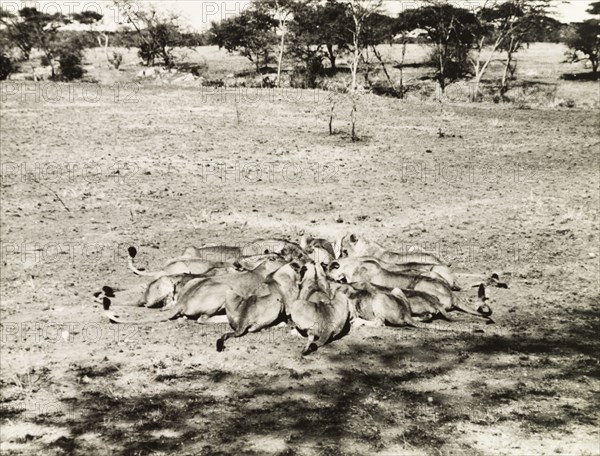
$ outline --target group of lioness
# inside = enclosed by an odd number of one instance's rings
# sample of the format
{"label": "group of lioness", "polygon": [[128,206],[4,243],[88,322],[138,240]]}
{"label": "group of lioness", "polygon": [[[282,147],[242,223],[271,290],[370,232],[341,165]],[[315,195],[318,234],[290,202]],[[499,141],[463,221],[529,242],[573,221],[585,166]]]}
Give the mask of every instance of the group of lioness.
{"label": "group of lioness", "polygon": [[[436,255],[423,251],[407,254],[390,251],[378,244],[350,233],[333,244],[326,239],[303,236],[298,243],[280,239],[258,239],[238,247],[229,246],[189,247],[180,256],[169,261],[162,270],[151,272],[138,269],[133,263],[138,251],[132,246],[129,250],[129,268],[137,275],[151,278],[145,286],[137,305],[152,308],[161,307],[170,313],[142,320],[128,321],[115,314],[111,307],[111,299],[115,299],[115,290],[107,286],[95,296],[103,303],[106,316],[114,323],[145,323],[171,320],[180,317],[195,319],[202,323],[217,321],[224,313],[231,329],[216,341],[217,351],[224,350],[226,340],[278,324],[288,324],[308,340],[301,354],[306,355],[343,334],[353,325],[385,326],[410,326],[418,328],[432,328],[428,323],[437,318],[452,321],[447,312],[458,310],[493,323],[483,284],[479,285],[478,296],[480,303],[475,310],[456,294],[460,287],[456,277],[449,267]],[[437,330],[445,328],[435,324]]]}

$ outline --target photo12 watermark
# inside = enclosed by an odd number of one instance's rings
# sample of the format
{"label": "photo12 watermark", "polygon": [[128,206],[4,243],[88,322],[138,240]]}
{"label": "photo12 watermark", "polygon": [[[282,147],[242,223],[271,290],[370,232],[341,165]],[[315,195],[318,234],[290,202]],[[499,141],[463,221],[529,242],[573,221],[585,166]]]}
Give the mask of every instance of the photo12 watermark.
{"label": "photo12 watermark", "polygon": [[90,184],[94,184],[102,182],[109,182],[113,184],[138,183],[141,178],[141,170],[138,163],[130,161],[117,161],[105,163],[90,162],[51,162],[22,162],[4,161],[0,167],[0,180],[4,184],[42,182],[47,184],[51,183],[72,184],[81,181]]}
{"label": "photo12 watermark", "polygon": [[200,170],[200,178],[203,183],[233,183],[240,184],[276,183],[280,182],[287,183],[327,184],[338,182],[340,171],[339,165],[333,162],[320,163],[307,161],[287,162],[274,162],[212,161],[204,161],[199,164]]}
{"label": "photo12 watermark", "polygon": [[108,323],[82,322],[44,323],[37,321],[27,321],[23,322],[3,322],[0,326],[0,340],[5,347],[17,348],[37,344],[75,344],[104,342],[109,343],[116,343],[131,342],[137,340],[140,334],[140,327],[135,324],[121,324],[117,325]]}
{"label": "photo12 watermark", "polygon": [[108,262],[126,264],[129,258],[128,251],[131,244],[103,242],[89,242],[78,239],[63,239],[46,242],[25,239],[17,241],[1,241],[0,250],[2,262],[6,265],[16,265],[31,266],[35,265],[48,266],[54,266],[72,264],[96,264]]}
{"label": "photo12 watermark", "polygon": [[533,184],[538,182],[537,178],[538,168],[522,163],[505,164],[440,161],[430,162],[420,161],[402,162],[400,165],[401,183],[441,184],[456,185],[479,184],[491,184],[503,182],[510,183],[528,183]]}
{"label": "photo12 watermark", "polygon": [[139,103],[141,84],[137,82],[121,82],[110,85],[103,85],[91,83],[79,82],[61,83],[52,81],[32,82],[12,81],[0,81],[0,100],[4,103],[9,102],[63,104],[67,103],[88,104],[106,103],[127,104]]}

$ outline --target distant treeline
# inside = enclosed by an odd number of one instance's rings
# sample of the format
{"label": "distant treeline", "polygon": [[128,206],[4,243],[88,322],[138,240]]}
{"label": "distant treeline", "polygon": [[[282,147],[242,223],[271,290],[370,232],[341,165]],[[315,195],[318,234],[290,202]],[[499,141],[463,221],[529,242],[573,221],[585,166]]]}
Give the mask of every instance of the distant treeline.
{"label": "distant treeline", "polygon": [[[98,31],[83,31],[59,30],[57,33],[57,40],[64,42],[76,41],[83,48],[89,48],[102,47],[103,43],[98,41]],[[139,37],[137,32],[133,31],[119,31],[115,32],[104,32],[109,38],[110,47],[137,48],[139,45]],[[209,45],[209,38],[206,32],[204,33],[181,33],[181,47],[193,47]],[[8,30],[3,28],[0,32],[0,40],[8,39]]]}
{"label": "distant treeline", "polygon": [[[565,24],[558,21],[555,21],[552,27],[540,28],[533,31],[529,39],[533,42],[540,42],[557,43],[565,41],[566,34],[569,29],[569,24]],[[59,41],[67,42],[75,39],[83,48],[88,48],[103,47],[102,43],[98,41],[98,31],[84,31],[60,30],[56,32]],[[109,38],[110,47],[137,48],[139,45],[139,35],[137,31],[133,30],[122,30],[114,32],[103,32]],[[211,45],[211,35],[209,31],[204,32],[180,33],[180,47],[194,47]],[[424,34],[420,36],[412,36],[396,37],[392,43],[401,44],[405,42],[411,44],[425,44],[429,42],[428,35]],[[9,39],[8,32],[8,28],[0,29],[0,41]]]}

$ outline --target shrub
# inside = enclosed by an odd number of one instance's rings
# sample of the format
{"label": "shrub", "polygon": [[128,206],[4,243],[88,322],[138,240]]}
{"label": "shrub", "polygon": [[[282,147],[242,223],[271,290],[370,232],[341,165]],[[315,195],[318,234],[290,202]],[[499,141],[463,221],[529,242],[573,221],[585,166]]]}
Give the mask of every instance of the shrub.
{"label": "shrub", "polygon": [[82,61],[81,52],[70,49],[60,50],[58,57],[59,59],[61,79],[68,81],[79,79],[85,74],[82,65]]}
{"label": "shrub", "polygon": [[305,65],[296,66],[294,69],[290,79],[290,86],[297,88],[317,88],[317,78],[324,75],[325,73],[322,60],[318,57],[310,59],[304,63]]}
{"label": "shrub", "polygon": [[116,51],[113,51],[112,56],[109,60],[109,61],[114,67],[114,68],[118,70],[123,60],[123,54]]}
{"label": "shrub", "polygon": [[201,77],[205,76],[209,68],[207,63],[205,59],[200,62],[193,63],[187,62],[179,62],[174,66],[178,71],[183,72],[190,73],[197,77]]}
{"label": "shrub", "polygon": [[148,42],[142,42],[139,46],[138,55],[145,63],[146,66],[153,66],[155,62],[155,59],[159,51],[154,43]]}
{"label": "shrub", "polygon": [[565,100],[558,100],[558,103],[557,101],[556,106],[563,108],[565,107],[568,108],[574,108],[576,107],[576,103],[574,99],[572,98],[568,98]]}
{"label": "shrub", "polygon": [[14,72],[15,68],[13,64],[13,63],[9,57],[2,53],[0,53],[0,80],[6,80],[11,73]]}
{"label": "shrub", "polygon": [[402,91],[394,87],[390,87],[390,86],[387,82],[383,82],[377,81],[370,86],[371,90],[373,94],[395,98],[401,98],[405,95],[409,88],[404,87]]}
{"label": "shrub", "polygon": [[468,54],[457,52],[442,59],[445,65],[443,73],[442,75],[439,68],[440,54],[438,49],[435,49],[429,54],[427,62],[430,66],[436,67],[437,71],[435,79],[444,84],[444,88],[451,83],[455,82],[464,78],[472,76],[472,68],[468,59]]}

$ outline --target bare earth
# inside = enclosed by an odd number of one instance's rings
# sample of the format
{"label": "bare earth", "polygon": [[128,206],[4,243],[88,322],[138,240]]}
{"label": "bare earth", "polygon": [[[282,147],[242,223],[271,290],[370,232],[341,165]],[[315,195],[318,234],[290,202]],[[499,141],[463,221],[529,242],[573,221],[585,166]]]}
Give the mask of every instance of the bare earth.
{"label": "bare earth", "polygon": [[[124,88],[116,101],[113,86],[103,86],[98,102],[85,101],[78,85],[62,85],[62,100],[11,96],[2,104],[2,246],[1,449],[3,454],[145,455],[150,454],[408,455],[437,454],[490,455],[598,454],[599,379],[598,208],[599,169],[597,109],[516,110],[510,106],[408,102],[365,96],[359,111],[359,143],[348,139],[348,105],[338,105],[333,137],[327,134],[327,94],[308,91],[283,93],[250,92],[258,101],[235,103],[233,95],[204,97],[199,88],[145,86],[132,95]],[[186,319],[153,325],[114,326],[107,323],[91,295],[105,284],[127,288],[144,283],[126,270],[126,248],[133,244],[139,248],[138,264],[152,270],[190,245],[217,243],[237,244],[261,236],[283,236],[297,239],[299,230],[331,238],[354,231],[398,250],[414,244],[441,252],[462,275],[465,299],[476,297],[471,284],[496,272],[511,288],[490,288],[496,325],[485,327],[486,333],[458,334],[402,328],[354,328],[347,336],[306,357],[299,356],[304,341],[279,328],[228,342],[226,352],[216,353],[215,342],[225,327],[204,327]],[[159,311],[126,307],[121,314],[144,317]],[[481,326],[479,321],[456,314],[456,327]]]}

